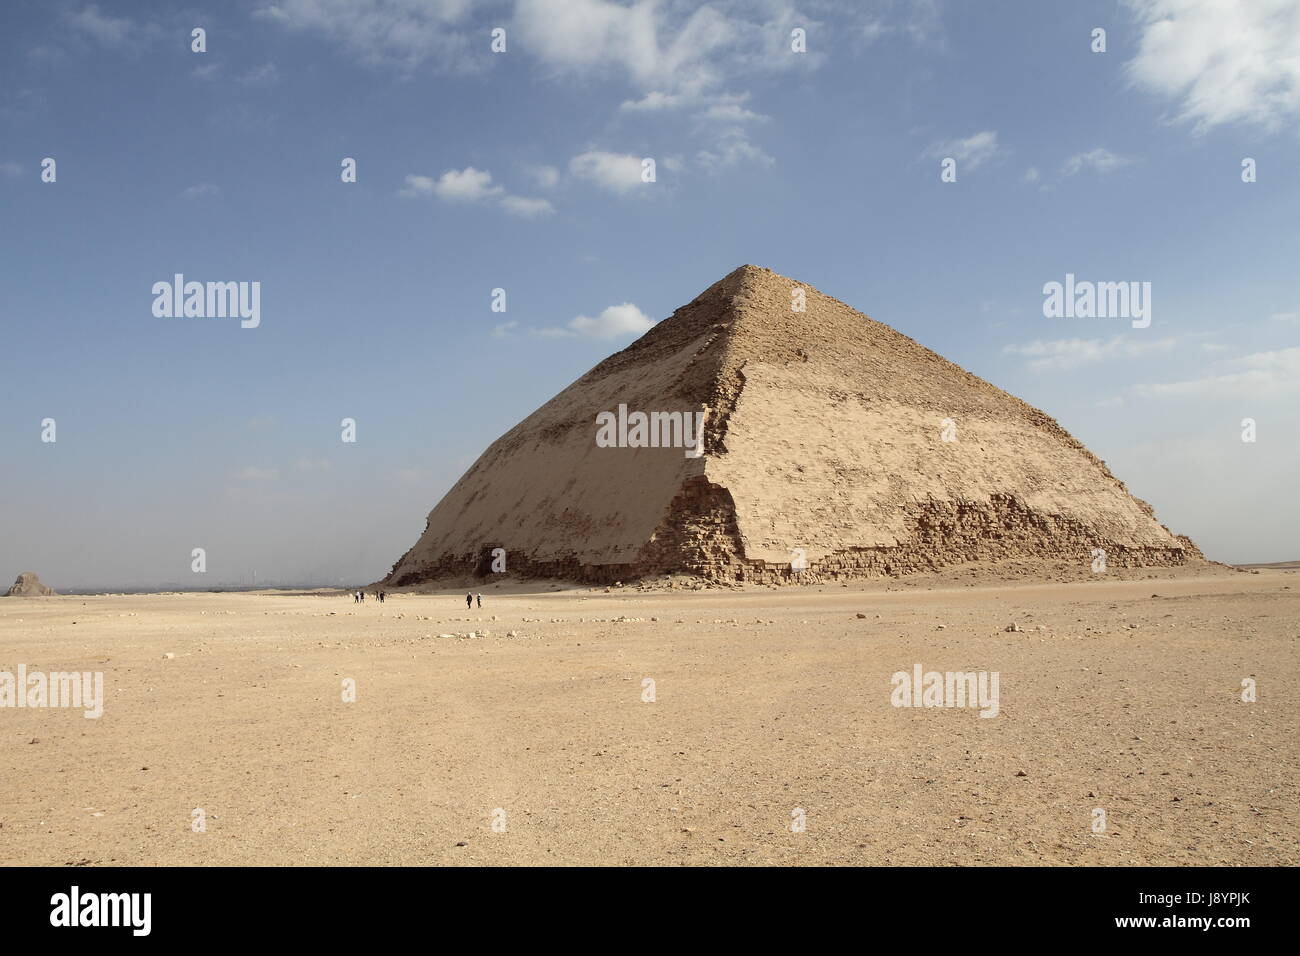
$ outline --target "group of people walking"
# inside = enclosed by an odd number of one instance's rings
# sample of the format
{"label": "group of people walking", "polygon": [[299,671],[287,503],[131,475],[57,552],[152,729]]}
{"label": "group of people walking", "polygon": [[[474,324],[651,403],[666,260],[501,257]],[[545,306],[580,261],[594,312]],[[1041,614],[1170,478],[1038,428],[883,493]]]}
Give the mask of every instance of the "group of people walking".
{"label": "group of people walking", "polygon": [[[466,595],[467,608],[473,609],[476,599],[478,608],[482,608],[482,597],[481,593],[475,594],[471,592]],[[364,590],[359,589],[353,592],[354,603],[364,603],[366,595]],[[378,591],[373,595],[379,603],[384,603],[386,598],[386,592],[382,591]]]}

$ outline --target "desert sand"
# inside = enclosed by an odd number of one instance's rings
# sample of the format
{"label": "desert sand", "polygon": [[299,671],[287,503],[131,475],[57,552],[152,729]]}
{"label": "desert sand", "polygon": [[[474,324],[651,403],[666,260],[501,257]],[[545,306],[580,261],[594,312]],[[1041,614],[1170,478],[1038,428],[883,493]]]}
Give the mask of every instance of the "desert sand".
{"label": "desert sand", "polygon": [[[516,593],[483,587],[484,609],[466,612],[463,593],[395,594],[384,605],[331,592],[11,598],[0,601],[0,670],[102,670],[106,697],[100,720],[66,709],[0,709],[0,861],[6,865],[465,864],[1191,864],[1297,864],[1296,729],[1300,724],[1300,572],[1279,568],[1244,574],[1206,565],[1193,575],[1173,570],[1037,585],[988,581],[964,588],[926,579],[822,587],[661,592],[595,588]],[[1000,672],[1000,715],[985,720],[973,709],[892,707],[891,675],[920,663],[926,669]],[[1240,700],[1246,677],[1258,680],[1258,701]],[[342,701],[343,679],[356,680],[356,702]],[[1092,832],[1095,808],[1106,811],[1106,831]],[[806,812],[806,831],[793,832],[794,810]],[[642,701],[644,679],[654,680],[654,702]],[[203,809],[205,832],[192,828],[195,808]]]}

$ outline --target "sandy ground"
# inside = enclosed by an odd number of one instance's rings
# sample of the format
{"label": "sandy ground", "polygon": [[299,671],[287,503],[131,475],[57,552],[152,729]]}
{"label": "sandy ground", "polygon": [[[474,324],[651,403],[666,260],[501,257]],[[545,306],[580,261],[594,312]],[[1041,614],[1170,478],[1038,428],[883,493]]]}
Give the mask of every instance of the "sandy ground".
{"label": "sandy ground", "polygon": [[[933,589],[868,586],[726,592],[485,594],[485,608],[466,614],[462,595],[395,595],[384,605],[327,594],[195,594],[0,599],[0,670],[103,671],[106,702],[98,721],[66,709],[0,709],[0,864],[147,864],[1298,864],[1296,779],[1300,694],[1300,572],[1273,570],[1199,578]],[[892,673],[923,669],[1000,672],[1000,715],[985,720],[973,709],[892,707]],[[1245,677],[1258,680],[1258,702],[1240,700]],[[356,702],[342,701],[343,679],[356,680]],[[193,832],[193,809],[203,808],[207,832]],[[1106,811],[1106,831],[1093,833],[1094,809]],[[655,701],[643,701],[643,679],[654,680]],[[806,830],[793,832],[796,808],[806,813]],[[488,629],[487,638],[438,637]]]}

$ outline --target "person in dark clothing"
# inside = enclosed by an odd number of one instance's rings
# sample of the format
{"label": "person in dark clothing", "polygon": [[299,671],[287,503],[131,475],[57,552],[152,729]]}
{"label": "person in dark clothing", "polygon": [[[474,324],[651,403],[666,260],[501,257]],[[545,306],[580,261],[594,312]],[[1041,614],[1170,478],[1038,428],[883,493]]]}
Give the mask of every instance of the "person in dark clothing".
{"label": "person in dark clothing", "polygon": [[481,610],[482,604],[482,596],[479,592],[476,596],[477,601],[477,605]]}
{"label": "person in dark clothing", "polygon": [[467,609],[472,609],[473,603],[473,597],[472,593],[467,593],[466,598],[467,605]]}

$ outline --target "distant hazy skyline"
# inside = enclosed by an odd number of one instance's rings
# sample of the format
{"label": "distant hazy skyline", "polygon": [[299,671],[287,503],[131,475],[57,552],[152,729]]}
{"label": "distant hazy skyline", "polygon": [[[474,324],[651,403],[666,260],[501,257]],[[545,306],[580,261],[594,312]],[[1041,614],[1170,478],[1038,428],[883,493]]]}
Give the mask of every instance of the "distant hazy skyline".
{"label": "distant hazy skyline", "polygon": [[[1175,532],[1190,535],[1212,559],[1235,562],[1299,559],[1300,413],[1300,1],[1135,0],[1089,4],[920,0],[714,2],[295,0],[187,4],[57,2],[0,8],[0,402],[0,587],[27,569],[53,587],[217,586],[245,579],[357,584],[378,579],[421,533],[428,511],[489,443],[591,367],[743,262],[766,266],[836,297],[1049,413],[1096,454]],[[258,283],[258,321],[158,315],[154,288],[179,274],[194,282]],[[1044,316],[1045,284],[1132,281],[1149,290],[1150,320]],[[207,574],[190,573],[193,548],[206,550]],[[356,421],[356,442],[341,442],[342,420]],[[206,52],[192,51],[194,28],[205,30]],[[343,182],[344,160],[355,160],[356,182]]]}

